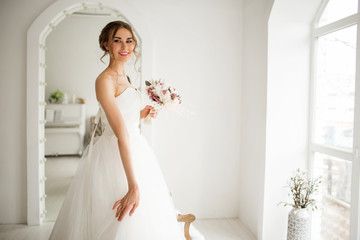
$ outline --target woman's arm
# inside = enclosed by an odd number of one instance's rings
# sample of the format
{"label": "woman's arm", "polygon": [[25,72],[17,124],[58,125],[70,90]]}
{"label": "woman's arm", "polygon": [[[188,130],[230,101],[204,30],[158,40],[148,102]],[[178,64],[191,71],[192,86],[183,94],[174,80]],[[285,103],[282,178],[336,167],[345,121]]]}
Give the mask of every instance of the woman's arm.
{"label": "woman's arm", "polygon": [[100,103],[106,115],[108,121],[111,127],[117,138],[119,150],[123,165],[126,174],[128,185],[128,192],[123,199],[116,202],[113,209],[119,204],[118,210],[116,216],[120,215],[119,216],[120,222],[127,212],[131,207],[130,215],[134,212],[138,205],[139,199],[139,190],[134,171],[133,163],[132,162],[130,149],[129,136],[126,125],[121,113],[115,100],[115,89],[111,79],[104,77],[100,78],[100,77],[96,80],[96,84],[95,86],[97,99]]}
{"label": "woman's arm", "polygon": [[135,187],[137,185],[135,177],[131,160],[131,155],[129,145],[129,136],[124,120],[116,103],[114,95],[115,94],[115,90],[110,79],[103,78],[96,81],[96,92],[97,98],[105,112],[108,121],[110,125],[118,140],[118,144],[120,152],[121,157],[127,177],[129,188]]}

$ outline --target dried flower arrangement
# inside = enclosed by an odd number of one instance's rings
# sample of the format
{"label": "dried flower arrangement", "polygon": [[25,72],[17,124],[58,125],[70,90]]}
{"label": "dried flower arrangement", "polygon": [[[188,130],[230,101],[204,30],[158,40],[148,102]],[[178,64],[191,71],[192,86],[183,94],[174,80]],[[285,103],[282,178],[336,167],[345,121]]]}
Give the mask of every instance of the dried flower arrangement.
{"label": "dried flower arrangement", "polygon": [[283,202],[278,203],[280,204],[284,204],[284,206],[291,206],[296,209],[303,209],[311,206],[312,210],[318,210],[320,203],[313,197],[319,193],[319,188],[322,181],[322,177],[320,176],[316,178],[311,178],[307,177],[307,171],[300,171],[300,169],[297,169],[294,176],[288,181],[288,185],[290,189],[289,197],[293,198],[293,203]]}

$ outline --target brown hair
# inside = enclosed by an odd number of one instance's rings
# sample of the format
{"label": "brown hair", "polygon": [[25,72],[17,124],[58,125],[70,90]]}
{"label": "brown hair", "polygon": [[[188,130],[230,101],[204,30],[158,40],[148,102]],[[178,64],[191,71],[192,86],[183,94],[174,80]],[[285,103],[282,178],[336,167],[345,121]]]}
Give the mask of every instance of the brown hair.
{"label": "brown hair", "polygon": [[134,66],[134,68],[138,59],[138,52],[136,52],[136,48],[138,44],[137,40],[133,32],[132,28],[128,23],[121,21],[115,21],[108,23],[102,30],[100,35],[99,36],[99,43],[100,47],[104,52],[103,56],[99,59],[104,63],[102,60],[109,52],[105,47],[104,44],[107,43],[114,38],[116,33],[118,29],[123,28],[129,30],[132,35],[133,40],[135,44],[134,46],[134,50],[133,51],[136,58]]}

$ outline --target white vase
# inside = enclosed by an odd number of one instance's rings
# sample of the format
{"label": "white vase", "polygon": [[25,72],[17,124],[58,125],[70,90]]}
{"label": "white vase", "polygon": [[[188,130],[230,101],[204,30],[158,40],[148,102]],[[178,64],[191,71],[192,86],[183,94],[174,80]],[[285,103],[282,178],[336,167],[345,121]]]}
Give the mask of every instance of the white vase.
{"label": "white vase", "polygon": [[65,104],[68,104],[68,97],[67,93],[64,93],[63,98],[63,102],[61,103]]}
{"label": "white vase", "polygon": [[287,240],[309,240],[310,232],[310,216],[309,212],[307,208],[300,209],[296,209],[294,208],[289,212],[288,217],[288,225]]}

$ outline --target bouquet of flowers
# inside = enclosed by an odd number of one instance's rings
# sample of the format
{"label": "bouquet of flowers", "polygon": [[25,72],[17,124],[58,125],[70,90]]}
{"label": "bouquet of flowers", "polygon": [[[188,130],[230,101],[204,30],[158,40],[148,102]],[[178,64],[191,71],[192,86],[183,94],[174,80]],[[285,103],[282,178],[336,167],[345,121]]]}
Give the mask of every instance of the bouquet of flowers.
{"label": "bouquet of flowers", "polygon": [[[180,96],[176,91],[176,89],[166,84],[163,80],[159,79],[160,80],[145,81],[146,86],[145,89],[147,95],[151,101],[151,105],[157,110],[160,110],[165,107],[168,107],[174,104],[181,104],[182,101]],[[151,124],[152,120],[149,113],[149,115],[144,119],[144,124]]]}
{"label": "bouquet of flowers", "polygon": [[294,201],[290,203],[286,202],[281,202],[278,204],[284,204],[284,206],[291,206],[296,209],[306,208],[311,205],[312,210],[318,209],[319,202],[313,197],[319,192],[319,187],[322,182],[321,180],[321,176],[312,179],[307,177],[307,171],[300,171],[300,169],[297,169],[294,176],[289,179],[288,183],[288,187],[289,185],[290,191],[289,195]]}

